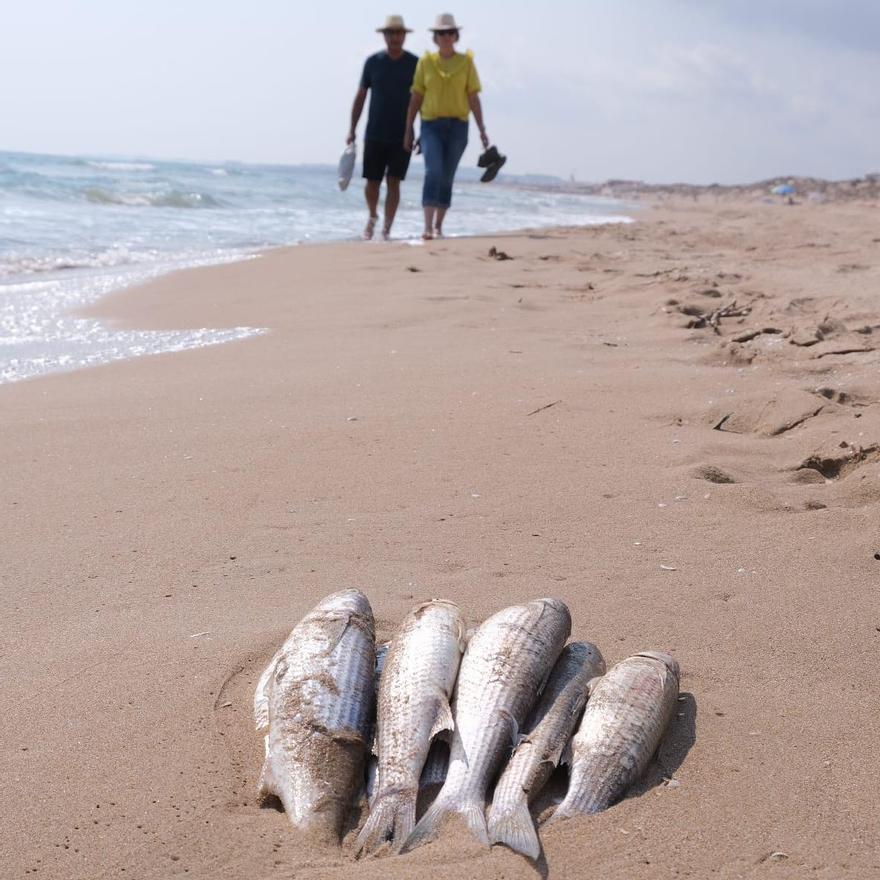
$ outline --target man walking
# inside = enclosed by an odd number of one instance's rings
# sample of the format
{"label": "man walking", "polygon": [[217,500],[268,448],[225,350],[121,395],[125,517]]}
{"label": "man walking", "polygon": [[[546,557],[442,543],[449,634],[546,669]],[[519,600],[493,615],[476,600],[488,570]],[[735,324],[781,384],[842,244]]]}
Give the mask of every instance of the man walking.
{"label": "man walking", "polygon": [[400,182],[405,178],[411,155],[403,146],[407,110],[410,98],[410,91],[417,62],[416,56],[403,49],[405,36],[412,31],[406,28],[402,16],[389,14],[383,27],[377,29],[384,37],[387,49],[369,57],[365,63],[361,80],[351,111],[351,124],[346,143],[352,143],[356,136],[355,131],[362,112],[368,91],[372,91],[365,137],[363,160],[363,176],[366,180],[365,196],[370,215],[362,237],[372,239],[378,215],[378,205],[381,183],[385,179],[387,187],[382,238],[388,240],[400,198]]}

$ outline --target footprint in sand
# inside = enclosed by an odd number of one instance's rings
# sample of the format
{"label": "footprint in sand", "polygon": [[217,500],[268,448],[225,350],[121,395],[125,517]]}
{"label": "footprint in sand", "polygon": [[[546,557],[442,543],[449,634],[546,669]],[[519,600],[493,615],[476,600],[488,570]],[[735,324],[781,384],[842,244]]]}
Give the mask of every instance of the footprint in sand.
{"label": "footprint in sand", "polygon": [[710,465],[703,465],[694,469],[691,474],[694,478],[703,480],[717,484],[732,484],[736,483],[734,477],[716,466]]}
{"label": "footprint in sand", "polygon": [[807,458],[798,466],[797,470],[818,472],[824,480],[841,480],[856,470],[868,464],[880,462],[880,443],[864,447],[847,447],[834,454],[815,453]]}
{"label": "footprint in sand", "polygon": [[814,394],[797,389],[793,390],[782,390],[770,396],[759,394],[743,394],[712,407],[707,414],[707,422],[715,430],[726,433],[751,434],[773,437],[786,433],[813,418],[831,404],[820,402]]}

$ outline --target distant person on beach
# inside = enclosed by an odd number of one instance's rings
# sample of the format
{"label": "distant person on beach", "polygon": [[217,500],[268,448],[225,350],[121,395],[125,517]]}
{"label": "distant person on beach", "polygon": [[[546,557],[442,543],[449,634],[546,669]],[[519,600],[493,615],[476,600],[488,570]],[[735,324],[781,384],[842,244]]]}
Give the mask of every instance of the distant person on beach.
{"label": "distant person on beach", "polygon": [[473,112],[484,148],[489,147],[489,139],[485,129],[479,95],[481,86],[471,52],[461,53],[454,51],[461,29],[451,13],[438,15],[431,30],[438,51],[425,53],[416,67],[406,121],[404,148],[412,150],[414,142],[414,124],[416,113],[421,113],[420,144],[425,163],[425,172],[422,200],[424,212],[424,240],[442,236],[444,218],[451,204],[453,180],[468,141],[468,115]]}
{"label": "distant person on beach", "polygon": [[417,57],[403,49],[405,36],[412,31],[406,28],[402,15],[388,15],[383,27],[376,30],[384,36],[387,49],[369,57],[365,62],[359,88],[353,103],[347,143],[352,144],[356,137],[356,130],[369,90],[371,95],[363,152],[363,176],[366,180],[365,193],[369,216],[363,235],[366,240],[372,239],[378,217],[378,205],[382,180],[386,181],[386,194],[383,229],[383,237],[388,240],[400,198],[400,182],[405,178],[412,152],[402,148],[411,86],[417,63]]}

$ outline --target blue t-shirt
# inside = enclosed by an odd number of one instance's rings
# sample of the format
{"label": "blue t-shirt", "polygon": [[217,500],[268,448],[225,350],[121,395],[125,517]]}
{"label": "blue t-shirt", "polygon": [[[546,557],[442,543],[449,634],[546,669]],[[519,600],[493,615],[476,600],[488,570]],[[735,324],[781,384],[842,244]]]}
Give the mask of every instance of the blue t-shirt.
{"label": "blue t-shirt", "polygon": [[370,104],[365,139],[390,143],[402,143],[404,134],[411,87],[418,59],[411,53],[404,51],[401,57],[393,60],[384,49],[370,57],[365,61],[360,87],[371,90]]}

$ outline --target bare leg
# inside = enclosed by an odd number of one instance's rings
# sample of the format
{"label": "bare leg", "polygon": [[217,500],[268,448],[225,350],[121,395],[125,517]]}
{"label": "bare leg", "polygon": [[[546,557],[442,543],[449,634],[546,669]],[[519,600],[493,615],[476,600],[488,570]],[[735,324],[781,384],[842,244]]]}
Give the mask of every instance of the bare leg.
{"label": "bare leg", "polygon": [[424,206],[424,222],[425,220],[424,231],[421,238],[426,239],[433,239],[433,227],[435,211],[438,210],[433,206]]}
{"label": "bare leg", "polygon": [[448,208],[436,208],[436,215],[434,221],[434,233],[436,237],[442,237],[443,233],[442,230],[442,225]]}
{"label": "bare leg", "polygon": [[369,212],[369,218],[363,234],[364,239],[368,240],[372,238],[376,221],[378,218],[378,205],[381,183],[378,181],[367,180],[365,187],[365,197]]}
{"label": "bare leg", "polygon": [[384,217],[383,238],[387,240],[390,236],[391,227],[392,227],[400,199],[400,179],[392,176],[386,176],[386,183],[387,190],[386,194]]}

